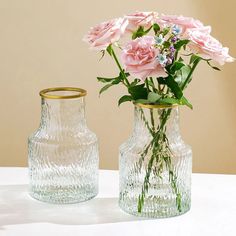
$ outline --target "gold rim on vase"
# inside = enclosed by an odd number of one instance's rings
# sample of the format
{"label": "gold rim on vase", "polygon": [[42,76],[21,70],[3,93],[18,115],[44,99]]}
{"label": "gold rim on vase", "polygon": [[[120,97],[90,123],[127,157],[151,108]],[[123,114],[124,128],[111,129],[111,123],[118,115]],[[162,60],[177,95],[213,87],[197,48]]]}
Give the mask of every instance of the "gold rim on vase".
{"label": "gold rim on vase", "polygon": [[[76,98],[83,97],[87,95],[87,91],[81,88],[71,87],[56,87],[54,88],[49,88],[41,90],[39,94],[42,98],[53,99],[71,99]],[[54,92],[59,92],[61,91],[66,91],[77,92],[77,94],[69,95],[57,95],[49,94],[47,93]]]}
{"label": "gold rim on vase", "polygon": [[134,105],[137,107],[144,108],[154,109],[152,108],[173,108],[179,106],[178,104],[151,104],[135,103],[134,101]]}

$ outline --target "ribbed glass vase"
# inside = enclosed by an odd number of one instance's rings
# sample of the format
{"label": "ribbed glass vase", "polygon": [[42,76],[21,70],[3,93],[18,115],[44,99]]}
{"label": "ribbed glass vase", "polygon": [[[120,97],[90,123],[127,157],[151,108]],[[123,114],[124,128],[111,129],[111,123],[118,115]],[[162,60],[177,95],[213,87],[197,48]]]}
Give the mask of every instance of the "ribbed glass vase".
{"label": "ribbed glass vase", "polygon": [[86,124],[85,113],[85,107],[84,98],[86,94],[85,90],[77,88],[53,88],[41,91],[40,94],[42,98],[42,109],[41,122],[38,130],[31,135],[28,140],[28,154],[30,185],[30,195],[34,198],[43,201],[53,203],[74,203],[84,201],[93,198],[98,192],[98,161],[99,163],[97,136],[89,130]]}
{"label": "ribbed glass vase", "polygon": [[184,143],[180,135],[178,106],[145,105],[136,103],[134,115],[134,127],[133,132],[129,139],[120,146],[119,174],[120,178],[120,186],[119,205],[124,211],[133,215],[148,217],[159,218],[175,216],[185,213],[190,209],[191,199],[191,184],[192,162],[192,152],[190,147]]}

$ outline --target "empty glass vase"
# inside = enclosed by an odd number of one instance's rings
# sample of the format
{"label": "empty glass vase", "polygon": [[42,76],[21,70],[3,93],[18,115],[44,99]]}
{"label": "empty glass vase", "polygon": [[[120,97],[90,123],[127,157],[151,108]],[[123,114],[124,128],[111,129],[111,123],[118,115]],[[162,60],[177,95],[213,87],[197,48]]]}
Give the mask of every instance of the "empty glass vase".
{"label": "empty glass vase", "polygon": [[28,140],[28,156],[30,181],[29,190],[32,197],[39,200],[52,203],[74,203],[89,200],[98,194],[98,165],[99,161],[98,148],[98,143],[96,135],[87,128],[85,116],[85,105],[84,98],[86,94],[85,90],[77,88],[64,87],[62,88],[56,88],[46,89],[40,92],[42,99],[42,107],[41,122],[38,130],[31,135]]}
{"label": "empty glass vase", "polygon": [[192,152],[190,147],[184,143],[180,135],[179,128],[178,106],[151,105],[135,104],[135,117],[133,133],[127,141],[120,146],[120,189],[119,204],[122,209],[127,212],[134,215],[157,218],[168,217],[179,215],[185,213],[190,209],[191,199],[191,184],[192,162]]}

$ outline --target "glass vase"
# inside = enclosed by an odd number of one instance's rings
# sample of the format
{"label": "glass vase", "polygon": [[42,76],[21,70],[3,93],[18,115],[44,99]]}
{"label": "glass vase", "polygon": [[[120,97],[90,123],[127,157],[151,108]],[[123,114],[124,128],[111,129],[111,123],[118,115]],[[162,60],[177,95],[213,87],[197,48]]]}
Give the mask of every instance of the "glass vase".
{"label": "glass vase", "polygon": [[133,215],[157,218],[161,218],[175,216],[185,213],[190,209],[191,201],[191,184],[192,162],[192,152],[190,147],[186,145],[181,137],[179,127],[179,117],[178,106],[169,106],[136,104],[134,115],[134,127],[133,132],[129,139],[120,146],[119,174],[120,178],[120,186],[119,205],[124,211]]}
{"label": "glass vase", "polygon": [[37,131],[32,134],[28,140],[28,156],[30,183],[29,188],[30,195],[34,198],[43,201],[53,203],[74,203],[89,200],[98,194],[98,165],[99,161],[98,148],[98,143],[96,135],[87,128],[85,116],[85,103],[84,99],[86,94],[85,90],[77,88],[62,88],[56,88],[46,89],[40,92],[42,109],[40,126]]}

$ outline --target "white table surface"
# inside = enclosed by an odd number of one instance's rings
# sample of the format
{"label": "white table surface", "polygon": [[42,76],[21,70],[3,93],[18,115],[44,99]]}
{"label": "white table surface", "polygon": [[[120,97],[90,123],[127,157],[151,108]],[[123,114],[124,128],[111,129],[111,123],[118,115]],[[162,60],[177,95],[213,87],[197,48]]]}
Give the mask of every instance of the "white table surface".
{"label": "white table surface", "polygon": [[28,236],[43,236],[52,235],[59,236],[64,235],[68,236],[95,235],[123,236],[127,235],[132,236],[146,235],[159,236],[219,236],[236,236],[236,175],[221,175],[199,174],[193,174],[192,187],[192,207],[189,212],[181,216],[165,219],[150,219],[138,218],[127,214],[121,211],[118,206],[118,172],[114,171],[100,170],[100,193],[96,198],[84,203],[65,205],[54,205],[43,203],[33,199],[28,195],[27,188],[28,181],[26,168],[0,168],[0,236]]}

